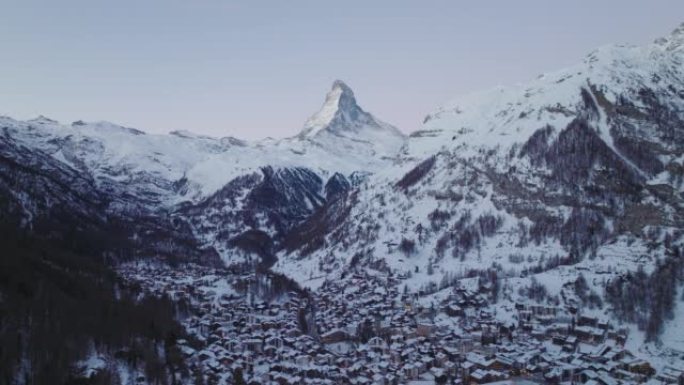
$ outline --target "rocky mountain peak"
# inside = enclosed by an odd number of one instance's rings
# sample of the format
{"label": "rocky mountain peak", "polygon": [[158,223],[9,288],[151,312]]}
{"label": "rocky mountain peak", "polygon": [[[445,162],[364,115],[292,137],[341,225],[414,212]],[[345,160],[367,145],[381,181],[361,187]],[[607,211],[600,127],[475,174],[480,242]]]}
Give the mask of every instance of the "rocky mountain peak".
{"label": "rocky mountain peak", "polygon": [[393,126],[375,118],[372,114],[365,111],[358,105],[353,92],[350,87],[340,80],[336,80],[327,94],[325,101],[321,109],[307,120],[301,132],[296,138],[306,142],[314,142],[316,146],[331,154],[337,154],[341,156],[362,158],[373,157],[393,157],[403,145],[405,140],[404,134]]}
{"label": "rocky mountain peak", "polygon": [[366,129],[370,129],[374,131],[385,131],[389,132],[391,136],[403,136],[397,129],[390,125],[378,120],[369,113],[363,110],[357,103],[354,93],[350,87],[341,80],[336,80],[327,94],[323,105],[320,110],[308,119],[305,124],[303,129],[299,135],[300,138],[315,138],[319,133],[326,132],[331,133],[337,136],[349,136],[358,137]]}
{"label": "rocky mountain peak", "polygon": [[347,109],[357,107],[355,98],[352,89],[346,84],[340,80],[335,80],[330,91],[326,96],[326,103],[329,101],[336,102],[337,106],[342,109]]}
{"label": "rocky mountain peak", "polygon": [[367,114],[357,105],[354,94],[350,87],[340,80],[336,80],[333,84],[331,90],[327,93],[324,104],[319,111],[309,118],[305,124],[300,136],[305,137],[312,137],[322,130],[332,127],[334,125],[348,125],[352,124],[362,116]]}

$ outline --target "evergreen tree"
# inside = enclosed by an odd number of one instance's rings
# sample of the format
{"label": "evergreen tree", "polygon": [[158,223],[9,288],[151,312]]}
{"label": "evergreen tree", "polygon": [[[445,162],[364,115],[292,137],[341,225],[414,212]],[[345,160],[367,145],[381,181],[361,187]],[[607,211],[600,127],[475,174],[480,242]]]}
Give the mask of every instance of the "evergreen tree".
{"label": "evergreen tree", "polygon": [[246,381],[245,381],[243,376],[243,372],[241,368],[236,368],[233,372],[233,385],[246,385]]}

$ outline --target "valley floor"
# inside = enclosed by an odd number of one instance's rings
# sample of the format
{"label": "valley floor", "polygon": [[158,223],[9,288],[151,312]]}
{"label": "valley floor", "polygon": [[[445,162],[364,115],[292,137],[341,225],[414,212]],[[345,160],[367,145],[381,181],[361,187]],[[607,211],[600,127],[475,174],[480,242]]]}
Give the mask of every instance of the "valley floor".
{"label": "valley floor", "polygon": [[201,380],[215,384],[234,383],[285,384],[400,384],[575,383],[613,385],[626,383],[681,384],[684,379],[684,353],[669,350],[670,357],[653,356],[650,361],[629,351],[629,328],[615,328],[609,321],[590,315],[582,315],[581,309],[524,302],[492,305],[489,292],[458,284],[435,293],[400,293],[400,279],[370,270],[351,274],[336,282],[327,282],[315,291],[291,290],[276,277],[247,272],[190,267],[181,271],[147,265],[128,265],[119,270],[126,279],[139,283],[151,295],[166,293],[174,298],[190,300],[194,312],[181,322],[202,343],[200,348],[192,348],[183,341],[179,342],[190,367],[203,374]]}

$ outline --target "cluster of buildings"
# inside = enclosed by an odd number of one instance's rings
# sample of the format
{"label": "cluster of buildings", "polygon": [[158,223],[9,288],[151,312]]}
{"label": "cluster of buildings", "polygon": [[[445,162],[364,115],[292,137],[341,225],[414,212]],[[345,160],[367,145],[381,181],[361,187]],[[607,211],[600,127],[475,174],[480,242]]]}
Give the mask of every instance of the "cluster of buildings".
{"label": "cluster of buildings", "polygon": [[190,301],[193,311],[183,322],[195,341],[179,341],[181,349],[191,368],[203,374],[205,383],[234,383],[238,376],[248,384],[278,385],[349,384],[357,385],[526,383],[608,385],[642,383],[684,385],[684,360],[680,367],[668,366],[656,372],[650,363],[635,356],[624,347],[628,332],[614,329],[608,321],[581,314],[578,309],[521,302],[513,304],[511,319],[504,321],[493,315],[485,292],[454,287],[437,303],[422,306],[419,295],[399,291],[400,279],[381,274],[374,275],[364,271],[351,274],[340,280],[327,282],[315,292],[286,291],[264,301],[255,287],[268,281],[268,277],[224,271],[212,271],[199,267],[185,269],[182,273],[160,267],[139,266],[122,270],[124,276],[139,283],[151,293],[164,293]]}

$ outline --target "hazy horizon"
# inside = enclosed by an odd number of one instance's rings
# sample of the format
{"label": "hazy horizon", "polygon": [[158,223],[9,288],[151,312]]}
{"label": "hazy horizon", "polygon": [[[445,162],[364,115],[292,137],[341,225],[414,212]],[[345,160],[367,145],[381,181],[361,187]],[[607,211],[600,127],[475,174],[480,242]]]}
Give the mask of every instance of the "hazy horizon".
{"label": "hazy horizon", "polygon": [[515,84],[576,63],[597,46],[616,43],[644,44],[668,33],[683,21],[684,2],[665,0],[650,2],[635,1],[573,2],[552,5],[544,1],[458,3],[445,1],[412,2],[392,1],[327,3],[310,1],[237,3],[217,0],[194,2],[178,0],[136,2],[129,0],[97,5],[86,0],[48,1],[8,1],[0,18],[0,114],[23,120],[42,115],[64,122],[105,120],[153,133],[185,130],[212,136],[233,136],[246,139],[291,136],[299,132],[307,118],[318,110],[335,78],[349,84],[363,108],[407,133],[419,128],[424,116],[446,101],[463,94],[500,85]]}

